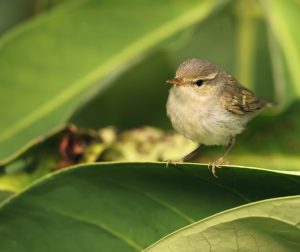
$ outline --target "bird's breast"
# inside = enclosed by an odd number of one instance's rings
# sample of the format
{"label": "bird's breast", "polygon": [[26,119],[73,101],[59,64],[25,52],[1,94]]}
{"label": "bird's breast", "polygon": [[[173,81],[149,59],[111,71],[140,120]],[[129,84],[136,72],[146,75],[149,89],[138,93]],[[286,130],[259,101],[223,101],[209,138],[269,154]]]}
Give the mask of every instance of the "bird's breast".
{"label": "bird's breast", "polygon": [[208,94],[200,95],[192,90],[192,87],[177,87],[175,86],[170,89],[167,105],[167,113],[171,121],[173,126],[177,131],[193,141],[207,145],[225,145],[230,137],[240,133],[243,131],[246,121],[240,117],[233,114],[224,109],[219,102],[216,96]]}

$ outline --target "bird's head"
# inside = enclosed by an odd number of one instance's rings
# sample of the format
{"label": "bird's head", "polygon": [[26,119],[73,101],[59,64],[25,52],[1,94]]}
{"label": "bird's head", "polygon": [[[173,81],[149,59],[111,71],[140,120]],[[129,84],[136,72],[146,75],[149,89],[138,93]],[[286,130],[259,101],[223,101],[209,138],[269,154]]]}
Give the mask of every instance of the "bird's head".
{"label": "bird's head", "polygon": [[[167,83],[174,85],[178,87],[189,87],[198,90],[199,92],[207,91],[213,88],[212,85],[220,72],[220,68],[214,64],[204,59],[192,58],[194,59],[189,59],[183,62],[177,69],[175,77],[167,81]],[[200,91],[200,86],[202,90]]]}

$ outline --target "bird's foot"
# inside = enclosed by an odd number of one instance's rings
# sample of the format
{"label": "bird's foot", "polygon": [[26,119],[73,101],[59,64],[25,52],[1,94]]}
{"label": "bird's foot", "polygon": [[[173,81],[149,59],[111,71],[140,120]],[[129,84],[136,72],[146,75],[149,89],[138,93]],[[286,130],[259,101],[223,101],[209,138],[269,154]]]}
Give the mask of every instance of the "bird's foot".
{"label": "bird's foot", "polygon": [[178,163],[183,162],[181,159],[179,160],[167,160],[163,161],[166,162],[166,167],[167,169],[169,165],[175,165],[175,167]]}
{"label": "bird's foot", "polygon": [[228,164],[229,163],[225,161],[223,157],[218,158],[216,161],[210,162],[209,161],[208,167],[211,171],[213,175],[213,176],[217,178],[216,172],[216,168],[221,168],[222,165]]}

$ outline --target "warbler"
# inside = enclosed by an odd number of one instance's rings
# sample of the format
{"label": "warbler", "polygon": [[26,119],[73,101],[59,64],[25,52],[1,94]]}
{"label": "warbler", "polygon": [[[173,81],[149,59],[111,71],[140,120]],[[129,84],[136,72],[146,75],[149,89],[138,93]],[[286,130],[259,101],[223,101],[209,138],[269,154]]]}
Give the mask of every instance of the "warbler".
{"label": "warbler", "polygon": [[199,143],[199,147],[178,161],[184,162],[187,161],[196,155],[203,146],[218,145],[226,145],[223,156],[208,164],[214,176],[216,176],[216,167],[220,167],[225,162],[225,158],[234,145],[236,136],[244,130],[247,123],[260,111],[264,108],[272,106],[272,103],[264,99],[256,97],[254,93],[242,85],[230,74],[218,66],[204,59],[193,58],[185,61],[178,67],[175,77],[166,82],[173,85],[171,86],[167,102],[167,114],[170,119],[173,126],[176,130],[187,138]]}

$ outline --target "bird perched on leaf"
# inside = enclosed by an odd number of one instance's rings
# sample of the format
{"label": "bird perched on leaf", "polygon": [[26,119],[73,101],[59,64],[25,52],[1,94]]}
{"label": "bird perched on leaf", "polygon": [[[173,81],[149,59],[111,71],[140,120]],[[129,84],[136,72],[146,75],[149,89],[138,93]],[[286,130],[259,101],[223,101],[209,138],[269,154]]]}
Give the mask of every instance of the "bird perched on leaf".
{"label": "bird perched on leaf", "polygon": [[199,147],[178,161],[184,162],[195,156],[204,145],[226,145],[224,154],[219,158],[208,165],[215,177],[215,169],[223,164],[226,156],[232,148],[235,142],[235,137],[243,131],[247,123],[260,111],[264,108],[272,106],[272,104],[264,99],[256,97],[254,93],[240,84],[232,75],[216,65],[206,60],[193,58],[186,60],[178,67],[175,77],[166,82],[172,85],[169,94],[167,104],[167,114],[170,119],[173,126],[176,130],[187,138],[199,143]]}

